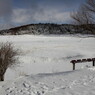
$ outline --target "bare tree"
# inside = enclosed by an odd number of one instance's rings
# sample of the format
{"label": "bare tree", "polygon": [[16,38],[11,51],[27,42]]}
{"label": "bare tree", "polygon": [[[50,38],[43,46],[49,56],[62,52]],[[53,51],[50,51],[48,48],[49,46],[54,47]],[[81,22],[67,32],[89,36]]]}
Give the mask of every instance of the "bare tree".
{"label": "bare tree", "polygon": [[74,23],[78,25],[81,25],[79,26],[85,30],[89,31],[91,31],[89,32],[94,33],[93,30],[95,30],[95,24],[94,26],[95,22],[95,0],[87,0],[87,2],[80,7],[78,11],[73,13],[72,15],[71,13],[71,17],[74,19]]}
{"label": "bare tree", "polygon": [[90,12],[95,13],[95,0],[89,0],[85,3],[87,4],[84,4],[84,7]]}
{"label": "bare tree", "polygon": [[73,13],[72,15],[71,13],[71,17],[76,21],[74,23],[78,25],[85,24],[91,24],[91,20],[89,18],[90,16],[88,12],[86,11],[85,11],[84,7],[81,7],[78,11]]}
{"label": "bare tree", "polygon": [[13,45],[11,43],[7,42],[5,43],[0,44],[0,81],[4,81],[4,75],[7,69],[12,66],[15,65],[16,61],[17,63],[18,57],[17,57],[19,54],[19,50],[15,49]]}

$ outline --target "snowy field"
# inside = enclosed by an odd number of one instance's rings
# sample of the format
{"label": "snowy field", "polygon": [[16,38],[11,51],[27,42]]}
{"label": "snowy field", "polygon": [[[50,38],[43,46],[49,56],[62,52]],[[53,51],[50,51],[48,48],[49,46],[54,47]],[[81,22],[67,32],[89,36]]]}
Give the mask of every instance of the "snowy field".
{"label": "snowy field", "polygon": [[[0,36],[0,42],[8,42],[6,41],[12,42],[15,46],[15,47],[20,49],[22,52],[22,54],[20,56],[20,66],[12,69],[8,69],[6,74],[5,76],[5,80],[8,80],[16,78],[20,76],[33,74],[44,73],[53,73],[67,71],[71,71],[72,69],[72,64],[69,62],[73,59],[86,58],[92,57],[95,57],[95,39],[94,37],[80,36],[42,36],[24,35],[19,35],[15,36]],[[88,65],[92,66],[92,63],[88,63],[84,64],[78,64],[76,65],[76,69],[79,69],[84,66],[88,64]]]}
{"label": "snowy field", "polygon": [[[82,63],[76,64],[76,70],[74,71],[72,71],[72,64],[69,62],[73,59],[86,58],[95,57],[95,37],[88,37],[87,35],[83,36],[72,36],[68,35],[62,36],[43,36],[23,35],[18,35],[16,36],[0,36],[0,42],[6,42],[8,41],[13,43],[15,47],[20,49],[22,52],[22,53],[19,58],[20,60],[20,64],[19,66],[15,68],[11,68],[7,70],[5,77],[5,82],[1,82],[0,85],[0,95],[95,95],[95,68],[92,68],[92,63]],[[89,67],[86,66],[89,65]]]}

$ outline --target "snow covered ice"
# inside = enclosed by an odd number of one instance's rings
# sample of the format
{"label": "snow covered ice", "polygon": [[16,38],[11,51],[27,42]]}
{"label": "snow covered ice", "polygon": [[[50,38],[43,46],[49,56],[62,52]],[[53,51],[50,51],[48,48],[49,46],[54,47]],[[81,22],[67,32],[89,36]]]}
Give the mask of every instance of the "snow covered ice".
{"label": "snow covered ice", "polygon": [[[15,68],[16,69],[8,69],[5,75],[5,82],[1,82],[0,85],[0,95],[91,95],[95,95],[95,85],[94,87],[95,79],[95,68],[92,68],[92,63],[90,63],[76,64],[76,71],[72,71],[72,64],[69,62],[73,59],[86,58],[95,57],[95,39],[94,37],[82,36],[66,36],[68,35],[62,36],[45,36],[39,35],[41,36],[25,35],[18,35],[14,36],[0,36],[0,42],[4,42],[8,41],[13,43],[15,47],[21,49],[22,53],[20,56],[20,66]],[[88,65],[88,67],[85,66]]]}

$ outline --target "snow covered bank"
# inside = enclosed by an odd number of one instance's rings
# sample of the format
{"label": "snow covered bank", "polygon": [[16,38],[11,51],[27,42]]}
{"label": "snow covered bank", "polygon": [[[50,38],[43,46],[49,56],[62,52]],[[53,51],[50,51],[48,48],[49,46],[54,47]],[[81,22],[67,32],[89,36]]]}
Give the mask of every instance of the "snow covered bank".
{"label": "snow covered bank", "polygon": [[32,76],[21,77],[11,82],[10,81],[6,81],[6,83],[0,83],[0,95],[95,95],[95,68],[87,68],[83,69],[74,71],[63,72],[55,73],[48,74],[50,73],[45,74],[31,75]]}

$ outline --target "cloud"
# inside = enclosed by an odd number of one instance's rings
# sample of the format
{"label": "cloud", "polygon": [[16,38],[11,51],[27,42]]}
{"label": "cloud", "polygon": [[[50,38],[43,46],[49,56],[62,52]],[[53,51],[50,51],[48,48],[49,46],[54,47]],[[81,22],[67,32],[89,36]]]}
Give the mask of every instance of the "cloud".
{"label": "cloud", "polygon": [[[71,12],[72,8],[76,8],[74,7],[78,5],[76,3],[80,1],[80,2],[83,0],[0,0],[0,21],[1,23],[5,21],[6,23],[9,22],[12,24],[20,24],[37,23],[42,22],[46,23],[50,22],[51,23],[65,23],[69,22],[70,19],[71,21],[70,14],[70,10]],[[12,3],[13,2],[15,3]]]}
{"label": "cloud", "polygon": [[[68,2],[71,2],[68,0],[63,0],[65,1],[61,0],[51,0],[53,1],[49,0],[39,0],[41,1],[35,0],[28,0],[28,1],[26,0],[20,0],[21,3],[23,1],[24,2],[23,4],[25,5],[22,5],[26,7],[22,8],[24,7],[14,9],[13,12],[12,19],[10,20],[14,23],[21,24],[36,23],[40,23],[40,22],[44,23],[42,22],[47,23],[65,23],[69,22],[70,19],[71,21],[70,15],[70,11],[66,10]],[[61,4],[64,3],[63,5]],[[67,5],[64,5],[65,4]]]}
{"label": "cloud", "polygon": [[10,14],[11,16],[12,11],[12,0],[0,0],[0,17],[4,17],[3,18],[7,17],[7,19]]}
{"label": "cloud", "polygon": [[51,23],[64,23],[68,22],[71,18],[70,17],[70,12],[62,12],[58,10],[45,10],[42,12],[39,11],[35,12],[34,12],[30,9],[22,9],[18,8],[20,9],[14,9],[12,18],[12,22],[15,23],[22,24],[33,23],[37,23],[41,22],[48,23],[46,22]]}
{"label": "cloud", "polygon": [[44,14],[36,14],[34,18],[35,22],[39,21],[37,22],[43,22],[56,23],[65,23],[71,20],[70,13],[71,12],[64,12],[57,10],[48,10],[47,12],[46,10]]}
{"label": "cloud", "polygon": [[31,14],[29,14],[27,9],[15,9],[14,8],[13,13],[11,20],[13,23],[23,23],[28,22],[31,16]]}
{"label": "cloud", "polygon": [[[37,1],[39,0],[27,0],[29,1],[25,0],[20,0],[20,2],[23,2],[23,6],[25,7],[20,7],[13,9],[13,13],[11,19],[12,22],[16,24],[16,23],[19,24],[26,24],[30,22],[31,24],[33,20],[34,21],[35,14],[38,14],[36,13],[41,14],[42,14],[44,9],[40,7]],[[19,1],[18,0],[18,2],[19,2]]]}
{"label": "cloud", "polygon": [[19,8],[15,9],[14,8],[13,13],[11,18],[11,22],[15,23],[16,25],[16,23],[19,24],[26,24],[30,22],[32,23],[33,20],[34,22],[35,15],[37,14],[39,14],[37,15],[42,14],[42,10],[41,12],[40,9],[39,9],[35,11],[35,9],[30,9],[32,8],[27,9],[23,8],[25,9]]}

